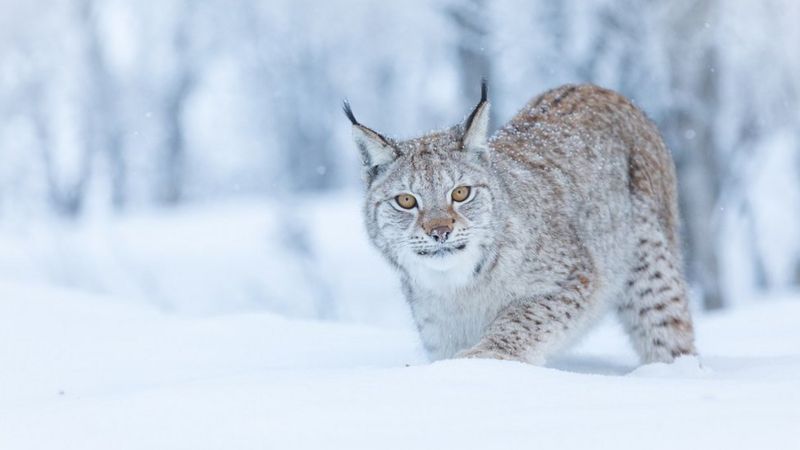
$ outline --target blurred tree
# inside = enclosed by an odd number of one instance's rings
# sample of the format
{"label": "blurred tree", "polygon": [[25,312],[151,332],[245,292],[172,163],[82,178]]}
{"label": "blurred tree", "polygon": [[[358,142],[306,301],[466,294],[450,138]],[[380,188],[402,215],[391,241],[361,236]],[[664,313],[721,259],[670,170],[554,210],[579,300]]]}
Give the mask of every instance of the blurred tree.
{"label": "blurred tree", "polygon": [[274,100],[281,112],[277,119],[280,124],[279,132],[281,147],[285,153],[286,169],[288,177],[289,189],[296,192],[305,191],[318,192],[331,189],[335,184],[336,165],[333,157],[334,147],[328,136],[332,135],[333,119],[326,110],[318,108],[316,104],[323,98],[336,98],[330,82],[331,61],[332,55],[320,48],[300,44],[292,53],[292,57],[287,61],[279,80],[280,86],[294,86],[289,89],[282,89],[279,97]]}
{"label": "blurred tree", "polygon": [[159,194],[159,200],[165,204],[175,204],[182,200],[185,180],[186,160],[186,141],[183,122],[186,104],[191,95],[198,76],[197,58],[193,51],[192,44],[191,28],[196,6],[193,1],[183,1],[179,3],[178,14],[172,32],[172,73],[163,97],[163,106],[165,135]]}
{"label": "blurred tree", "polygon": [[53,124],[49,111],[49,104],[47,96],[47,89],[41,80],[34,80],[29,84],[30,92],[28,98],[28,113],[32,123],[39,152],[41,156],[47,190],[47,200],[52,210],[58,215],[69,218],[76,218],[83,210],[85,196],[92,169],[91,154],[87,145],[79,151],[78,158],[74,172],[64,169],[55,154],[58,148],[54,134]]}
{"label": "blurred tree", "polygon": [[[455,41],[458,66],[461,79],[461,110],[467,114],[475,105],[479,96],[481,80],[485,78],[491,85],[493,76],[490,48],[491,50],[490,31],[492,26],[488,9],[485,0],[462,0],[448,6],[446,10],[448,15],[454,23],[457,35]],[[496,108],[491,108],[489,129],[493,129],[498,125]]]}
{"label": "blurred tree", "polygon": [[110,169],[109,178],[111,185],[111,202],[115,208],[120,209],[125,205],[127,198],[126,186],[127,170],[122,139],[122,131],[120,123],[121,115],[118,96],[119,86],[109,67],[105,56],[107,52],[103,47],[103,37],[99,31],[100,9],[97,0],[84,0],[78,3],[79,13],[79,28],[83,31],[86,49],[86,94],[84,100],[84,141],[87,146],[86,155],[90,160],[95,155],[106,157]]}
{"label": "blurred tree", "polygon": [[664,37],[671,75],[670,88],[672,99],[663,116],[662,131],[673,152],[679,174],[679,195],[683,217],[688,276],[691,283],[699,286],[705,309],[718,309],[724,305],[719,285],[718,248],[718,237],[713,230],[713,220],[720,191],[721,173],[717,158],[719,152],[713,131],[714,119],[718,111],[718,96],[717,49],[713,34],[709,32],[709,22],[717,20],[718,5],[716,0],[683,0],[669,2],[663,18],[666,25],[663,29],[669,35]]}

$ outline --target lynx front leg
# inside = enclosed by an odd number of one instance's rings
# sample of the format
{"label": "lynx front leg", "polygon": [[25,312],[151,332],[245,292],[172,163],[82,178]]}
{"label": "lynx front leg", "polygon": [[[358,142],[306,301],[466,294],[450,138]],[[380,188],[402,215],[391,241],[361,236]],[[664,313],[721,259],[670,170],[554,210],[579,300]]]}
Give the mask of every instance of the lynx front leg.
{"label": "lynx front leg", "polygon": [[471,358],[485,358],[515,360],[536,364],[543,364],[548,356],[567,342],[572,332],[579,328],[588,312],[589,306],[588,277],[580,276],[579,286],[572,286],[556,294],[543,296],[510,305],[491,323],[482,339],[473,347],[460,352],[456,357]]}

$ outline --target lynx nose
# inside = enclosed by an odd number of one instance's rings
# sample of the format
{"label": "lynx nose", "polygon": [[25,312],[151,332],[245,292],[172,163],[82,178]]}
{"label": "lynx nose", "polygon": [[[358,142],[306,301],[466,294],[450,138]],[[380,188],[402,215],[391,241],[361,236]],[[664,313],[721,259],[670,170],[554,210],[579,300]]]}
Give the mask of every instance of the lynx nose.
{"label": "lynx nose", "polygon": [[445,242],[449,236],[453,229],[449,226],[437,226],[432,229],[429,234],[436,242]]}

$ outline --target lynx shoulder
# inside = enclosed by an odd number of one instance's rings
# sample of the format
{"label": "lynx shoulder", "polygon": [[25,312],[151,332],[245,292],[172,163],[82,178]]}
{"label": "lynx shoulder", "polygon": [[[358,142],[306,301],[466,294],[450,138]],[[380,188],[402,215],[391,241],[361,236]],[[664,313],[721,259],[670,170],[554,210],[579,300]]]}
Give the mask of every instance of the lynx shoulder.
{"label": "lynx shoulder", "polygon": [[681,264],[674,165],[656,126],[628,100],[615,92],[590,85],[564,86],[547,92],[531,101],[492,136],[488,135],[489,102],[484,82],[480,102],[462,124],[413,139],[393,140],[359,123],[347,103],[344,109],[352,124],[355,143],[361,152],[366,189],[364,215],[369,238],[398,272],[423,343],[431,358],[480,357],[519,360],[538,364],[570,342],[605,312],[613,310],[622,322],[643,362],[670,361],[680,355],[694,353],[693,334]]}

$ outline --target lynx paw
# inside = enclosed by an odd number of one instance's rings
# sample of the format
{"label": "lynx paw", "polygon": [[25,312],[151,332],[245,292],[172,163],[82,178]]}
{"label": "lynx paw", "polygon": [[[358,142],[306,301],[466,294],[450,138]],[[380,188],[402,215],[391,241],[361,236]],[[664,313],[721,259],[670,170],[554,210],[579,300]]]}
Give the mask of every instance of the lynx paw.
{"label": "lynx paw", "polygon": [[488,349],[477,347],[473,347],[463,350],[456,354],[455,358],[470,358],[487,359],[510,360],[519,360],[511,355],[500,352],[495,349]]}

